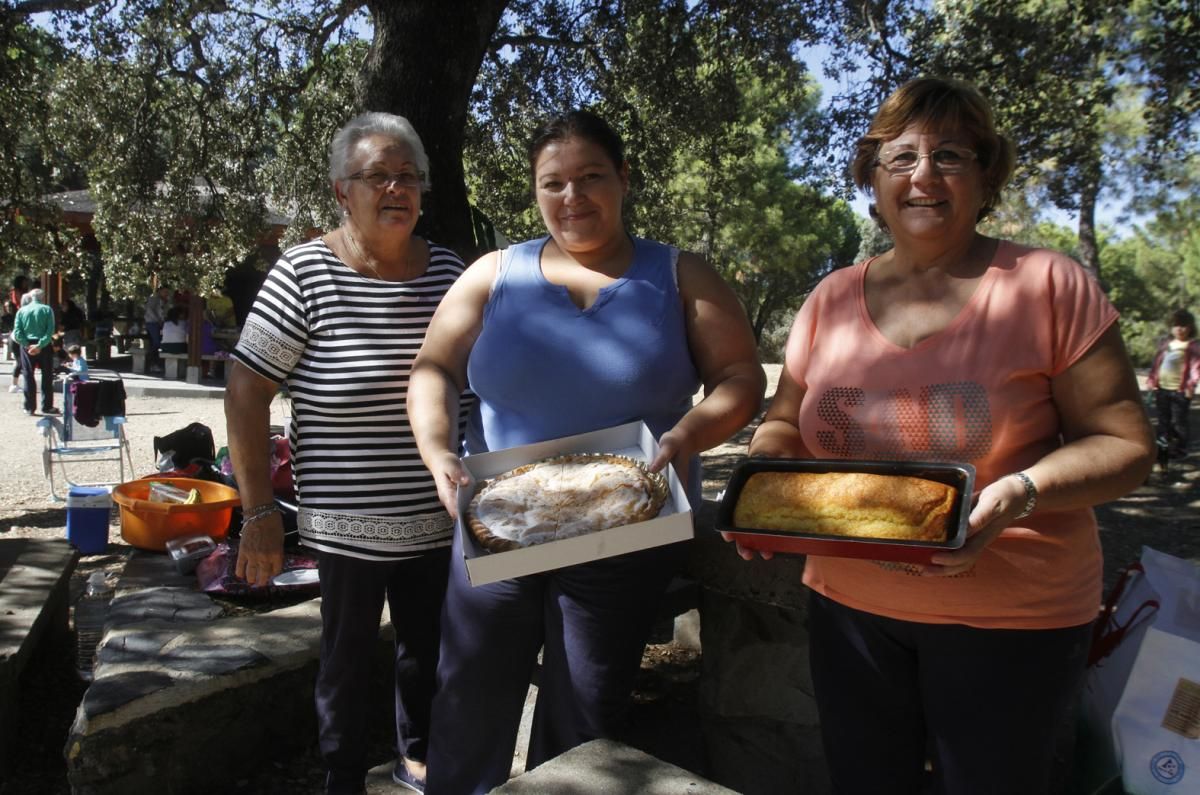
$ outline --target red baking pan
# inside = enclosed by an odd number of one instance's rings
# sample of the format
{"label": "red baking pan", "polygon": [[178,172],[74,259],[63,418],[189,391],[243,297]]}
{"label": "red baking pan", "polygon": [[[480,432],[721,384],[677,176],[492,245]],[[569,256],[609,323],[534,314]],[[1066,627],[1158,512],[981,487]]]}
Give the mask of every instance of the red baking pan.
{"label": "red baking pan", "polygon": [[[745,460],[734,468],[718,508],[715,529],[729,533],[743,548],[786,554],[798,554],[843,557],[921,564],[928,564],[934,553],[962,548],[966,539],[976,471],[972,465],[963,463],[829,459],[783,459],[753,458]],[[800,472],[857,472],[918,477],[951,485],[958,491],[952,510],[949,538],[942,542],[863,538],[787,532],[736,526],[733,522],[734,510],[743,487],[752,474],[769,471]]]}

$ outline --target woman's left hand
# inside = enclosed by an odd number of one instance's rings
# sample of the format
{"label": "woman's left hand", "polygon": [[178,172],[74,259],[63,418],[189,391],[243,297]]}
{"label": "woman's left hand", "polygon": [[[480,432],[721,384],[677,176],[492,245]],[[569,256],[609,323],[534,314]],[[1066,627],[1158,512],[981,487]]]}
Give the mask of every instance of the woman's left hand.
{"label": "woman's left hand", "polygon": [[677,425],[662,435],[659,440],[659,451],[655,458],[650,462],[649,471],[656,472],[662,470],[669,464],[673,464],[679,480],[683,483],[687,483],[691,456],[686,441],[687,433]]}
{"label": "woman's left hand", "polygon": [[1005,476],[984,488],[979,494],[968,520],[968,537],[962,549],[936,554],[931,558],[931,565],[924,568],[923,573],[928,576],[953,576],[968,571],[973,567],[983,551],[1024,509],[1026,496],[1023,484],[1016,477]]}

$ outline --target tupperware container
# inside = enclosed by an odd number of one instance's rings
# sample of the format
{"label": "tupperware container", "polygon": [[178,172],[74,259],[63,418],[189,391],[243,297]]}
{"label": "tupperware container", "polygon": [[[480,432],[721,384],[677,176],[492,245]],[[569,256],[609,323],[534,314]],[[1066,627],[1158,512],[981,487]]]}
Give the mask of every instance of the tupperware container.
{"label": "tupperware container", "polygon": [[237,490],[223,484],[188,478],[172,478],[171,483],[184,490],[198,489],[201,501],[193,504],[164,503],[150,500],[151,479],[128,481],[114,488],[113,499],[121,507],[121,536],[127,543],[139,548],[154,551],[165,551],[167,542],[176,538],[199,535],[205,535],[217,540],[225,539],[232,517],[233,509],[241,503]]}
{"label": "tupperware container", "polygon": [[[976,471],[972,465],[963,463],[874,461],[838,459],[755,459],[746,460],[737,465],[731,475],[718,509],[714,530],[731,533],[734,539],[747,549],[770,551],[775,553],[816,555],[928,564],[933,553],[961,548],[966,539]],[[743,486],[752,474],[770,471],[797,472],[856,472],[917,477],[952,485],[958,492],[952,509],[949,538],[943,542],[861,538],[787,532],[738,527],[733,522],[734,510]]]}
{"label": "tupperware container", "polygon": [[166,542],[165,547],[174,564],[177,571],[181,574],[189,574],[194,571],[199,562],[210,555],[216,548],[216,542],[208,535],[194,535],[173,539]]}

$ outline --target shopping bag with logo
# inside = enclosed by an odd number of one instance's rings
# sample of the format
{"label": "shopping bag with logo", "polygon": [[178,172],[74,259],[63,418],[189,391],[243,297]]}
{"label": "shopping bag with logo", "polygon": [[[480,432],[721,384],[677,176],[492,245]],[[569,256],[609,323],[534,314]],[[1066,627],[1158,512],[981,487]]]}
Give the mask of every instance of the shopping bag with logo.
{"label": "shopping bag with logo", "polygon": [[1150,795],[1200,792],[1200,565],[1144,547],[1141,561],[1145,582],[1154,592],[1158,606],[1144,633],[1112,718],[1112,735],[1124,787],[1135,795]]}

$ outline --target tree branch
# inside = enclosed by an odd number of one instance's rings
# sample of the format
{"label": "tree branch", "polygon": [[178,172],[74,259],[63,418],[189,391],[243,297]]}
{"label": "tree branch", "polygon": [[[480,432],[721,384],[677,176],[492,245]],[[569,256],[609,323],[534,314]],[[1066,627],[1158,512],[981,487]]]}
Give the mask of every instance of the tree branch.
{"label": "tree branch", "polygon": [[528,46],[556,47],[565,49],[582,50],[594,63],[601,74],[607,77],[610,73],[607,65],[596,51],[592,43],[535,34],[530,35],[498,35],[493,37],[489,46],[489,53],[494,54],[505,46],[519,47]]}
{"label": "tree branch", "polygon": [[100,4],[103,0],[24,0],[24,2],[17,2],[11,7],[10,11],[20,17],[25,17],[41,13],[54,12],[83,12],[96,5]]}

